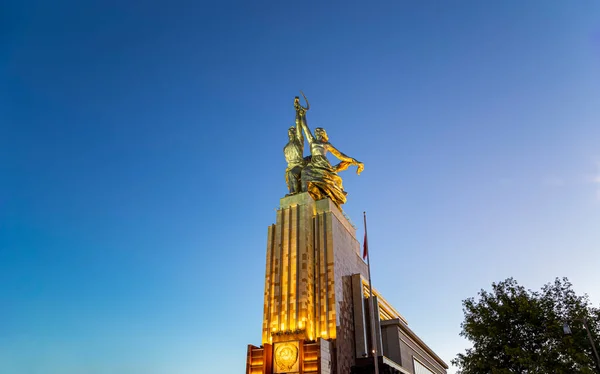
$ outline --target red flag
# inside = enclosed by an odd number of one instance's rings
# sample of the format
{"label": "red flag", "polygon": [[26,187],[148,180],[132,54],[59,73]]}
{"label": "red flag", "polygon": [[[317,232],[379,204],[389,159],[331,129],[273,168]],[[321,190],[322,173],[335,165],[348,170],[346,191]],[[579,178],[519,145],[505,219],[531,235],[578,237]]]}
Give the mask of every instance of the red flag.
{"label": "red flag", "polygon": [[367,235],[366,218],[366,214],[364,214],[364,218],[365,232],[363,244],[363,260],[366,260],[368,256],[368,242]]}
{"label": "red flag", "polygon": [[363,260],[367,260],[366,259],[368,255],[368,246],[367,235],[365,231],[364,243],[363,246],[364,246],[363,251]]}

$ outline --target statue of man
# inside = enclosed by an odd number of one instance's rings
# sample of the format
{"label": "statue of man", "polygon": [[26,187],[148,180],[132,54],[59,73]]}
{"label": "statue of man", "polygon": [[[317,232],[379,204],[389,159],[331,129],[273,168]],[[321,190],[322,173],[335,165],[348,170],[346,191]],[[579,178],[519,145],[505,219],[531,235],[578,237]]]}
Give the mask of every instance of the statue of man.
{"label": "statue of man", "polygon": [[296,111],[296,117],[295,121],[296,125],[289,128],[288,133],[289,141],[283,149],[286,160],[288,164],[285,172],[286,181],[289,191],[287,196],[296,194],[301,192],[301,172],[305,165],[305,162],[303,157],[304,141],[302,126],[305,121],[306,110],[309,108],[307,101],[307,107],[305,108],[300,105],[299,97],[295,97],[294,104]]}

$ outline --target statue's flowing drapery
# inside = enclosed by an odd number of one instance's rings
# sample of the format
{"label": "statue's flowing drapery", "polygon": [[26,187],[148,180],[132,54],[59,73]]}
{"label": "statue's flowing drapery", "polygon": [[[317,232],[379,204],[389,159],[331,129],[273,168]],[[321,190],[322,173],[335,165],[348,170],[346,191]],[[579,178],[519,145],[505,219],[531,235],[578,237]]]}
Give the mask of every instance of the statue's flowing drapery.
{"label": "statue's flowing drapery", "polygon": [[302,171],[302,184],[313,198],[313,199],[318,200],[325,198],[330,198],[338,207],[346,202],[346,197],[347,193],[343,190],[342,179],[331,165],[326,156],[328,145],[327,143],[322,143],[314,142],[311,146],[311,156],[309,161]]}

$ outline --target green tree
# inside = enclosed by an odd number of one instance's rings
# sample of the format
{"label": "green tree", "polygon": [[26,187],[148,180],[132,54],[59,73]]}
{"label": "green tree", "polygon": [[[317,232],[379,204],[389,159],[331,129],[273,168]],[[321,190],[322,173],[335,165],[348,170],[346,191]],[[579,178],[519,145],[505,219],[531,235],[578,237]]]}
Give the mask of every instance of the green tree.
{"label": "green tree", "polygon": [[[458,367],[458,374],[550,374],[599,373],[595,363],[594,354],[582,322],[585,319],[595,342],[600,342],[600,309],[592,306],[587,295],[577,296],[567,278],[559,279],[542,287],[541,291],[527,290],[510,277],[504,281],[492,284],[492,293],[482,290],[478,293],[479,299],[469,298],[463,301],[463,309],[465,317],[460,335],[471,341],[472,347],[451,361]],[[565,321],[571,326],[572,335],[564,335],[563,328]]]}

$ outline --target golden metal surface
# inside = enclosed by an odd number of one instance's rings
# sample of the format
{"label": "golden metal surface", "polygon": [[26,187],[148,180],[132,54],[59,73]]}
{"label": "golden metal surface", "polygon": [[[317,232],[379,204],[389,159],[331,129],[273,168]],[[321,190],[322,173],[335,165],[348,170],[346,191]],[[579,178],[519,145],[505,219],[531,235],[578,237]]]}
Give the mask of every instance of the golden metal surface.
{"label": "golden metal surface", "polygon": [[302,122],[305,121],[305,116],[306,112],[309,108],[309,104],[301,90],[302,94],[306,100],[307,106],[303,107],[300,103],[299,97],[295,97],[294,103],[294,107],[296,111],[295,127],[293,126],[288,129],[288,135],[289,141],[283,149],[285,158],[287,162],[287,166],[285,174],[286,183],[288,187],[289,192],[286,196],[294,195],[301,192],[301,173],[306,164],[303,156],[304,144],[304,138],[302,130]]}
{"label": "golden metal surface", "polygon": [[[299,97],[295,97],[294,104],[296,112],[296,137],[298,133],[300,125],[306,137],[310,147],[311,155],[305,158],[306,164],[301,168],[300,179],[302,192],[307,192],[316,200],[320,200],[325,198],[329,198],[339,207],[346,202],[346,193],[343,188],[342,180],[337,173],[344,170],[353,165],[357,165],[357,174],[360,174],[364,169],[364,164],[353,158],[346,155],[340,151],[330,143],[326,131],[322,128],[315,128],[314,137],[307,125],[306,115],[306,111],[310,108],[305,96],[301,91],[307,103],[307,107],[302,107],[300,103]],[[326,156],[329,151],[342,162],[332,166]],[[286,180],[292,179],[288,176],[290,168],[290,162],[288,159],[288,169],[286,169]],[[290,187],[290,194],[300,192],[296,189],[294,193]],[[292,138],[290,134],[290,142],[286,148],[291,144]]]}
{"label": "golden metal surface", "polygon": [[275,346],[275,368],[274,372],[278,373],[299,372],[299,341],[292,341],[294,342],[276,343]]}

